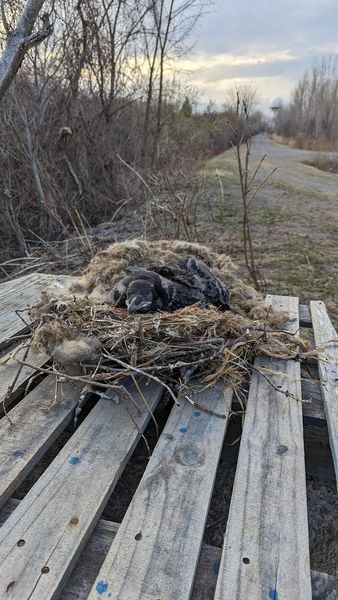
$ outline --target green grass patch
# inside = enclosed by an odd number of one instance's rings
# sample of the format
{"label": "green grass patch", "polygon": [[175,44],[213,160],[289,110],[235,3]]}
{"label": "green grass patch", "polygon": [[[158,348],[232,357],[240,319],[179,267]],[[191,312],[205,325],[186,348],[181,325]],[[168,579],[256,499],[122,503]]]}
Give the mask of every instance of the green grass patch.
{"label": "green grass patch", "polygon": [[278,209],[263,208],[252,212],[252,217],[259,222],[269,225],[277,225],[283,222],[287,219],[287,216]]}
{"label": "green grass patch", "polygon": [[318,190],[312,189],[311,190],[297,187],[287,182],[279,180],[272,179],[269,184],[274,188],[285,192],[288,196],[299,197],[309,197],[321,200],[327,200],[328,196],[327,194]]}

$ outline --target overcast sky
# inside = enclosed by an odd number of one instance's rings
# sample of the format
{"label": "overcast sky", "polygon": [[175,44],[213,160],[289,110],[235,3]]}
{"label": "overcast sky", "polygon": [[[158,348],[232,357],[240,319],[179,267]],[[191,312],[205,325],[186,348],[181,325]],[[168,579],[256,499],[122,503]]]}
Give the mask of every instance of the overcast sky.
{"label": "overcast sky", "polygon": [[257,88],[261,102],[261,108],[267,111],[270,98],[277,94],[287,101],[292,89],[304,72],[315,60],[328,55],[338,55],[338,0],[216,0],[212,12],[202,17],[197,32],[197,40],[189,61],[182,61],[183,68],[191,70],[190,81],[199,90],[200,102],[204,104],[211,98],[218,104],[222,104],[227,89],[239,82],[250,82]]}

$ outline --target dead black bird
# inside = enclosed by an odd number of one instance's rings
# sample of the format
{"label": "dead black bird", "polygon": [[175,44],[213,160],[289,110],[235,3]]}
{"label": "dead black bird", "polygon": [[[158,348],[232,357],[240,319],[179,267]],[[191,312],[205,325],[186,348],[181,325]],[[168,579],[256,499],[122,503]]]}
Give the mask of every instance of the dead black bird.
{"label": "dead black bird", "polygon": [[126,306],[130,314],[152,312],[159,310],[171,312],[183,307],[198,303],[205,305],[212,304],[223,310],[229,310],[229,292],[223,283],[215,277],[205,264],[194,259],[185,258],[180,261],[179,267],[176,271],[170,267],[157,266],[146,269],[131,266],[127,270],[131,272],[115,285],[111,292],[112,298],[119,306]]}
{"label": "dead black bird", "polygon": [[212,272],[207,266],[206,264],[193,258],[183,258],[179,264],[180,268],[184,273],[183,277],[180,276],[186,284],[190,284],[190,286],[198,289],[203,294],[205,303],[212,304],[217,307],[224,310],[229,310],[229,291],[224,284]]}
{"label": "dead black bird", "polygon": [[126,306],[130,314],[137,313],[143,313],[152,312],[158,310],[168,310],[170,301],[164,285],[163,278],[157,273],[143,269],[136,268],[132,273],[126,276],[114,286],[111,293],[112,299],[116,302],[117,306]]}

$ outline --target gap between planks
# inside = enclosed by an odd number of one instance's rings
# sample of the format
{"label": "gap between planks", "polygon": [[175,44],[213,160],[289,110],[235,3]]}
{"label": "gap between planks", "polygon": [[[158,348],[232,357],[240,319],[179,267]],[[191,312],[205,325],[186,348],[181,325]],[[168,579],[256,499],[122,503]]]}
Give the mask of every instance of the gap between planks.
{"label": "gap between planks", "polygon": [[319,358],[318,365],[322,391],[324,407],[326,416],[332,456],[335,468],[337,488],[338,488],[338,335],[333,326],[327,313],[326,308],[324,303],[320,301],[311,301],[310,306],[316,347],[322,350],[321,358]]}

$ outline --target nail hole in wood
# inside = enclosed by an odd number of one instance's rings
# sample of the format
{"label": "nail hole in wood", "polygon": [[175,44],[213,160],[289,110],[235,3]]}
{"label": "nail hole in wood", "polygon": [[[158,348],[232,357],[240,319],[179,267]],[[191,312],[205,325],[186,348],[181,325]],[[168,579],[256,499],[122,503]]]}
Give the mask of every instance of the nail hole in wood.
{"label": "nail hole in wood", "polygon": [[49,567],[45,566],[41,569],[41,573],[45,574],[49,572],[50,568],[49,570]]}
{"label": "nail hole in wood", "polygon": [[243,558],[243,563],[246,564],[250,564],[250,559],[246,557]]}
{"label": "nail hole in wood", "polygon": [[136,541],[140,541],[142,538],[142,533],[140,532],[135,535],[135,539]]}
{"label": "nail hole in wood", "polygon": [[17,546],[20,547],[24,546],[25,544],[25,540],[21,539],[17,542]]}

